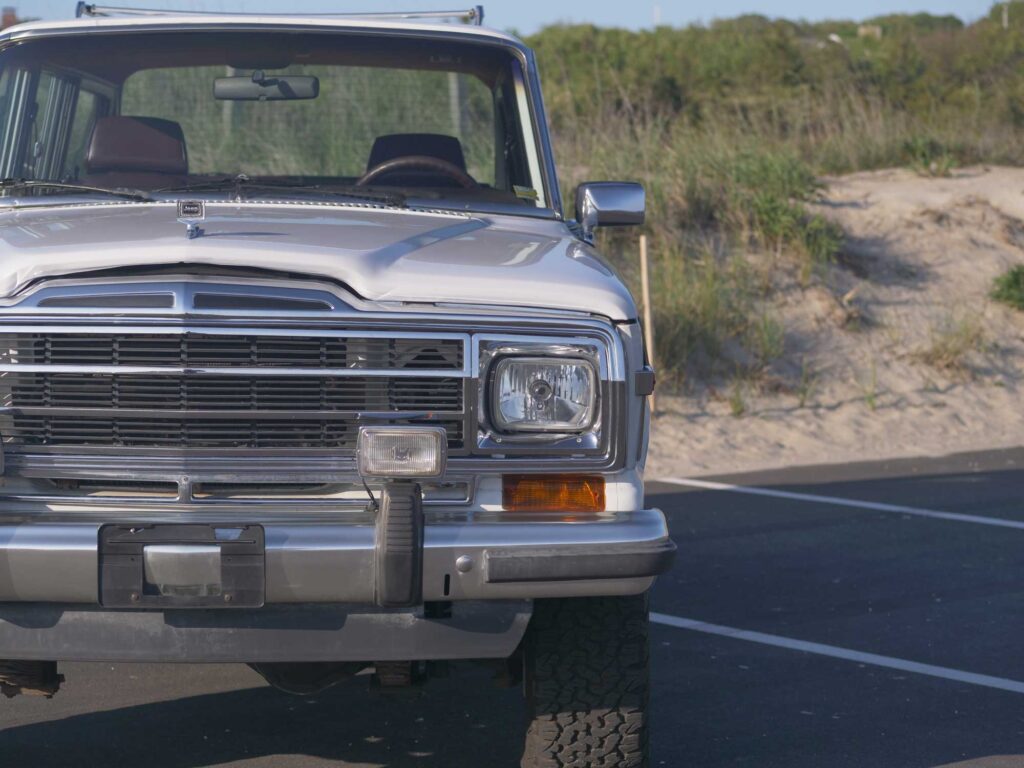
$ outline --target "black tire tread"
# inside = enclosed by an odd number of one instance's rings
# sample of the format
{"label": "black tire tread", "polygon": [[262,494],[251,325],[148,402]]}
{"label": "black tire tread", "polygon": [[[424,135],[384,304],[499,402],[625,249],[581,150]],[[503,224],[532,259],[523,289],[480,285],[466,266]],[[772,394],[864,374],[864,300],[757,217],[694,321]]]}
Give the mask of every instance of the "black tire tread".
{"label": "black tire tread", "polygon": [[648,608],[646,594],[632,597],[583,598],[536,601],[526,646],[526,690],[530,717],[521,765],[525,768],[646,768],[648,761]]}

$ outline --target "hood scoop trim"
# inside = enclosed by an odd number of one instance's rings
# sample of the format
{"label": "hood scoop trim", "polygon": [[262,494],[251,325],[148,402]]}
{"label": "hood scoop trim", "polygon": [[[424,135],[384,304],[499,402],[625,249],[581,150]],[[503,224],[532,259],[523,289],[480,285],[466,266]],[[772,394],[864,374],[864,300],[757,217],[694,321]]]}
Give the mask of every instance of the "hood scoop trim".
{"label": "hood scoop trim", "polygon": [[353,308],[329,291],[303,288],[291,288],[262,284],[237,283],[231,284],[199,280],[180,279],[155,281],[96,282],[69,284],[43,284],[19,303],[17,308],[30,312],[36,310],[50,313],[112,310],[134,314],[156,313],[185,315],[219,313],[242,314],[255,313],[265,317],[284,312],[290,315],[305,313],[317,315],[353,312]]}
{"label": "hood scoop trim", "polygon": [[173,309],[175,305],[174,295],[170,293],[126,293],[112,294],[78,295],[57,295],[47,296],[39,300],[36,305],[41,308],[104,309],[119,309],[123,310],[140,309]]}

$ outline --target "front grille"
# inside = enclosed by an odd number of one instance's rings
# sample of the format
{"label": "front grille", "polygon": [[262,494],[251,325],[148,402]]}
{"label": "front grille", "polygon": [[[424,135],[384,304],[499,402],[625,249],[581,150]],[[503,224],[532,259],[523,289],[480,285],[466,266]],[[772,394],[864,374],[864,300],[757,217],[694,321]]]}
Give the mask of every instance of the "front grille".
{"label": "front grille", "polygon": [[446,427],[451,451],[463,449],[465,433],[464,373],[465,345],[463,338],[373,337],[338,335],[304,337],[293,335],[173,333],[164,334],[0,333],[0,433],[9,444],[26,446],[197,449],[314,449],[352,451],[360,424],[431,424]]}

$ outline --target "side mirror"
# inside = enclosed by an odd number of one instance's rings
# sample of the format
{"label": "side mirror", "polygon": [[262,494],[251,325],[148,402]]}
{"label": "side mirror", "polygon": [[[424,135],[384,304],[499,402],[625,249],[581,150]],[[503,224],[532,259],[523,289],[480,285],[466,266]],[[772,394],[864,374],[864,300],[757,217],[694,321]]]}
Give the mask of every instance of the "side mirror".
{"label": "side mirror", "polygon": [[609,226],[629,226],[643,224],[645,216],[645,191],[641,184],[629,182],[590,182],[579,185],[576,194],[576,217],[582,230],[583,238],[589,242],[593,239],[594,230],[598,227]]}

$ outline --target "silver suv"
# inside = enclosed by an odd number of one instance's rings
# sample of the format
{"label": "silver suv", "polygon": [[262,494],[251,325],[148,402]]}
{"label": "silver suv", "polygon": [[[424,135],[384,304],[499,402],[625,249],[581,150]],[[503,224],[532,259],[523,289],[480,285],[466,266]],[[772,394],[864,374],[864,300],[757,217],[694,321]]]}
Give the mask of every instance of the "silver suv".
{"label": "silver suv", "polygon": [[0,691],[54,694],[61,661],[243,662],[285,691],[309,693],[370,668],[382,686],[410,685],[453,659],[491,660],[511,683],[522,681],[530,714],[523,766],[645,765],[647,751],[647,590],[675,556],[662,513],[645,506],[642,480],[653,373],[646,365],[636,307],[627,289],[591,246],[595,227],[641,223],[645,196],[636,183],[590,183],[577,189],[573,221],[563,213],[533,55],[519,40],[473,23],[443,23],[409,14],[344,17],[203,15],[132,11],[81,4],[75,21],[18,25],[0,36],[0,460]]}

